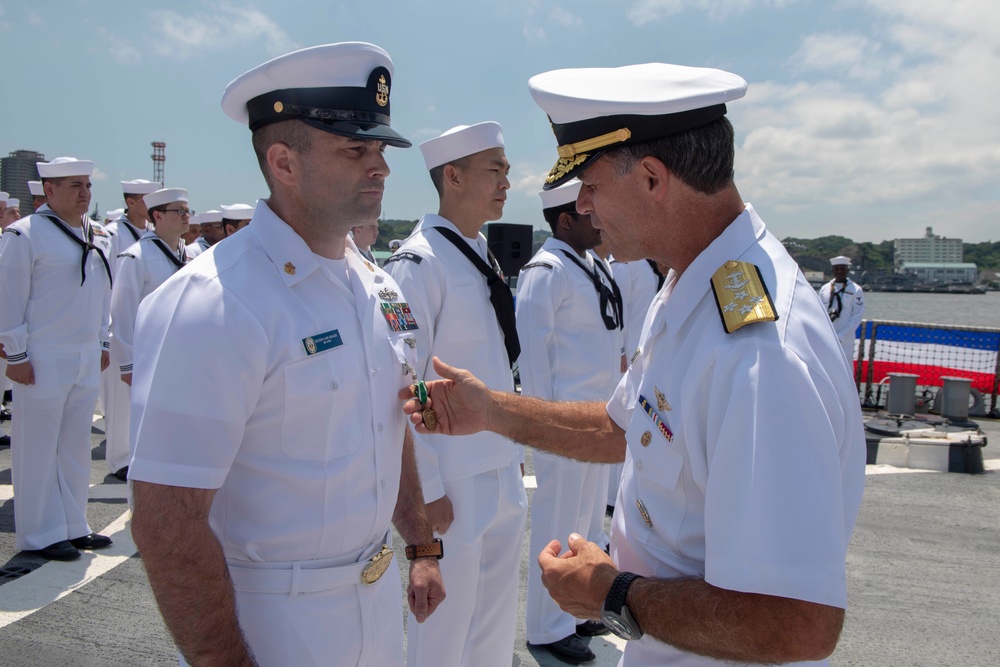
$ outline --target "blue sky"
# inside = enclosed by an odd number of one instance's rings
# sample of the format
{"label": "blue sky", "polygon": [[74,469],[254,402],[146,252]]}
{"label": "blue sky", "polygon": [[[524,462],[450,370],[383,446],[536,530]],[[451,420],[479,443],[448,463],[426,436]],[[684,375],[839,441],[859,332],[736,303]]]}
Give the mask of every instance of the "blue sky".
{"label": "blue sky", "polygon": [[[543,113],[532,101],[525,83],[532,75],[556,68],[614,66],[655,61],[723,68],[742,75],[750,84],[746,98],[729,104],[729,116],[737,130],[736,185],[779,238],[839,234],[863,241],[922,236],[927,225],[939,234],[973,241],[1000,240],[1000,111],[1000,4],[992,0],[582,0],[571,2],[444,0],[362,2],[185,0],[162,3],[116,0],[0,0],[0,36],[4,83],[0,97],[0,156],[19,148],[95,160],[94,194],[103,211],[120,206],[119,179],[152,178],[151,141],[166,141],[166,185],[189,188],[192,207],[202,210],[267,196],[245,129],[222,114],[219,101],[228,81],[281,52],[323,43],[356,40],[378,43],[394,58],[393,126],[416,144],[456,125],[495,119],[503,125],[513,184],[503,221],[542,225],[537,192],[555,157],[555,144]],[[385,217],[414,219],[438,206],[418,149],[389,149],[390,174],[384,202]]]}

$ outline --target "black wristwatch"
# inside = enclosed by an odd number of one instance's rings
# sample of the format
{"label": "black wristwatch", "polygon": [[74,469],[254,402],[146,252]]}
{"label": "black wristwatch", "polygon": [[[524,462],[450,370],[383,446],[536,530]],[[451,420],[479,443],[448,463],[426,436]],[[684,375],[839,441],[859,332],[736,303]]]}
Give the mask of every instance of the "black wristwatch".
{"label": "black wristwatch", "polygon": [[642,577],[634,573],[628,572],[621,572],[616,577],[605,600],[601,615],[601,620],[607,628],[620,638],[627,640],[635,640],[642,637],[643,633],[638,624],[625,604],[627,592],[633,581]]}

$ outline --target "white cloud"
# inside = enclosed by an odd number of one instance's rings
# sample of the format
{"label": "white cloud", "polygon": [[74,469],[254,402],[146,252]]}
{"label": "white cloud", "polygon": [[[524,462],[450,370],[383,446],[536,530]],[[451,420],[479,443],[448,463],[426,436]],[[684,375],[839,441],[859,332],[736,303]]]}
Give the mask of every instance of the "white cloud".
{"label": "white cloud", "polygon": [[689,8],[706,12],[712,18],[719,19],[734,15],[741,14],[754,8],[763,7],[781,8],[797,2],[799,0],[635,0],[626,12],[629,19],[636,25],[642,25],[669,17]]}
{"label": "white cloud", "polygon": [[523,35],[528,42],[541,42],[545,40],[546,34],[544,28],[539,25],[528,23],[523,26]]}
{"label": "white cloud", "polygon": [[44,23],[42,17],[38,14],[30,10],[26,16],[26,20],[27,24],[33,27],[41,27]]}
{"label": "white cloud", "polygon": [[566,27],[578,28],[583,26],[583,20],[578,16],[560,7],[556,7],[551,11],[550,16],[554,22]]}
{"label": "white cloud", "polygon": [[91,175],[91,181],[104,181],[108,179],[108,174],[99,168],[100,167],[95,166],[93,171]]}
{"label": "white cloud", "polygon": [[536,165],[521,165],[512,167],[512,172],[509,177],[511,183],[510,192],[535,196],[540,189],[545,179],[548,175],[552,165],[551,164],[544,167],[540,167]]}
{"label": "white cloud", "polygon": [[236,6],[228,2],[221,2],[211,7],[209,11],[195,14],[186,17],[173,10],[158,10],[151,12],[156,32],[151,46],[152,50],[160,55],[181,58],[185,58],[203,50],[218,50],[258,42],[262,42],[267,52],[275,55],[295,49],[297,45],[287,32],[265,14],[251,7]]}
{"label": "white cloud", "polygon": [[738,132],[745,132],[738,153],[738,179],[745,190],[783,210],[801,210],[818,205],[872,207],[888,204],[905,204],[912,210],[933,211],[929,217],[963,211],[982,220],[983,210],[965,206],[965,200],[995,200],[996,176],[1000,171],[1000,123],[991,104],[1000,97],[1000,40],[983,26],[1000,24],[1000,10],[977,3],[982,12],[975,18],[966,1],[942,10],[923,3],[869,0],[877,23],[888,25],[887,39],[880,43],[859,36],[822,34],[805,37],[794,61],[812,77],[798,82],[751,82],[746,100],[730,106]]}

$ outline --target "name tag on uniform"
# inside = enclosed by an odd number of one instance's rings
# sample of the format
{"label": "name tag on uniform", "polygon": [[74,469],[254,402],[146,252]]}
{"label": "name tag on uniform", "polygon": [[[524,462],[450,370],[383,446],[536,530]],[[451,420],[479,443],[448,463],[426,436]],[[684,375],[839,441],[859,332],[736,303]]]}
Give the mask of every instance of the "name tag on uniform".
{"label": "name tag on uniform", "polygon": [[397,332],[417,330],[418,326],[409,306],[406,302],[382,302],[380,306],[387,323],[392,330]]}
{"label": "name tag on uniform", "polygon": [[343,343],[339,330],[336,329],[331,331],[319,334],[302,339],[302,343],[306,352],[310,356],[342,345]]}

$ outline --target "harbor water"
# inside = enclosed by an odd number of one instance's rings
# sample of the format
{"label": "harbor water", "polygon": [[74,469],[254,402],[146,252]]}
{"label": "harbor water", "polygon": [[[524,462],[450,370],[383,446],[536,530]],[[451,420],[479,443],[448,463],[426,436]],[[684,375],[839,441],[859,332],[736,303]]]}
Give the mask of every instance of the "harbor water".
{"label": "harbor water", "polygon": [[1000,328],[1000,291],[991,291],[981,295],[926,293],[864,292],[865,307],[864,318],[870,320],[912,322],[958,326],[968,326]]}

